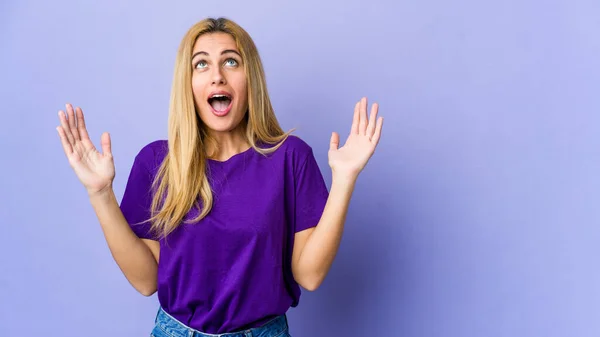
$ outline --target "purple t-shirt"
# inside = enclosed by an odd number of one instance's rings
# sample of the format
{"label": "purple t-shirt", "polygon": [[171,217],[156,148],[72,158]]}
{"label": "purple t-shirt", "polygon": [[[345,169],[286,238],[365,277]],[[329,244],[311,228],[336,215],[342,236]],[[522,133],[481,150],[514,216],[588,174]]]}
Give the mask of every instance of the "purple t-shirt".
{"label": "purple t-shirt", "polygon": [[[322,214],[328,195],[328,191],[310,146],[298,137],[290,136],[279,149],[265,157],[251,148],[223,162],[208,159],[209,175],[214,198],[213,207],[207,217],[194,224],[182,224],[164,240],[160,239],[160,255],[158,269],[158,297],[160,304],[166,312],[185,324],[200,331],[215,334],[230,332],[256,327],[296,306],[300,296],[300,289],[291,272],[291,259],[295,233],[316,226]],[[131,225],[148,219],[151,200],[151,182],[168,151],[167,140],[159,140],[146,145],[135,158],[120,207],[128,223],[139,238],[152,238],[149,224]],[[183,220],[191,219],[198,215],[199,210],[193,208]]]}

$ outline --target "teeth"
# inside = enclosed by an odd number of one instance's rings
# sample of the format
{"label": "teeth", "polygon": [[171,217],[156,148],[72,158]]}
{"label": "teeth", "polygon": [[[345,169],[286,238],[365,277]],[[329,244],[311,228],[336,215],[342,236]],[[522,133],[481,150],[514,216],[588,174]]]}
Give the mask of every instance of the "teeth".
{"label": "teeth", "polygon": [[226,95],[216,94],[212,96],[211,97],[211,98],[224,97],[229,97]]}

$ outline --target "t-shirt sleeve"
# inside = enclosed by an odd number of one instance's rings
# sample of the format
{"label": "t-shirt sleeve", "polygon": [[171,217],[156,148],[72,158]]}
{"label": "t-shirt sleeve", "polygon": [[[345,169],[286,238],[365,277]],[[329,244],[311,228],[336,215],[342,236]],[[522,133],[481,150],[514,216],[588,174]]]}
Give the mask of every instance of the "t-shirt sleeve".
{"label": "t-shirt sleeve", "polygon": [[125,218],[133,231],[139,238],[150,239],[155,239],[150,231],[151,225],[149,221],[147,221],[150,217],[150,210],[152,199],[151,187],[152,179],[148,166],[152,162],[153,156],[153,152],[146,147],[135,157],[128,179],[121,203],[120,208]]}
{"label": "t-shirt sleeve", "polygon": [[295,189],[295,197],[296,207],[295,226],[294,230],[296,233],[309,228],[314,227],[317,225],[321,217],[329,194],[324,179],[311,149],[300,164],[295,176],[296,180]]}

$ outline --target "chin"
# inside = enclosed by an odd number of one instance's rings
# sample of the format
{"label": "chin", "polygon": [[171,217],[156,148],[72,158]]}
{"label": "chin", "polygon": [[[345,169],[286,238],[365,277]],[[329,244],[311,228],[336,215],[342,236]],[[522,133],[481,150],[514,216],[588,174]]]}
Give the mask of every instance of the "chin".
{"label": "chin", "polygon": [[236,127],[218,126],[210,125],[206,125],[207,129],[211,132],[222,133],[231,132],[236,129],[234,128]]}
{"label": "chin", "polygon": [[207,119],[204,123],[208,130],[215,132],[231,132],[233,131],[240,126],[241,122],[237,122],[233,120],[227,119],[221,119],[217,120],[211,119]]}
{"label": "chin", "polygon": [[217,116],[212,113],[212,111],[201,111],[200,116],[201,121],[207,128],[209,130],[216,132],[229,132],[233,131],[241,125],[244,121],[244,114],[240,114],[230,110],[230,113],[224,116]]}

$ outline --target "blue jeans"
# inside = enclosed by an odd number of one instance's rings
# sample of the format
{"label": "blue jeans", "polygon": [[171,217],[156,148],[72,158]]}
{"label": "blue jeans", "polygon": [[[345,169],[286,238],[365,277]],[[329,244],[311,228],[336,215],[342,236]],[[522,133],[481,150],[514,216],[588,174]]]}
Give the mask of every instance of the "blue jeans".
{"label": "blue jeans", "polygon": [[216,334],[212,334],[204,333],[189,327],[168,314],[160,307],[155,320],[156,325],[152,331],[151,337],[290,337],[286,314],[279,316],[271,320],[259,327],[230,333]]}

